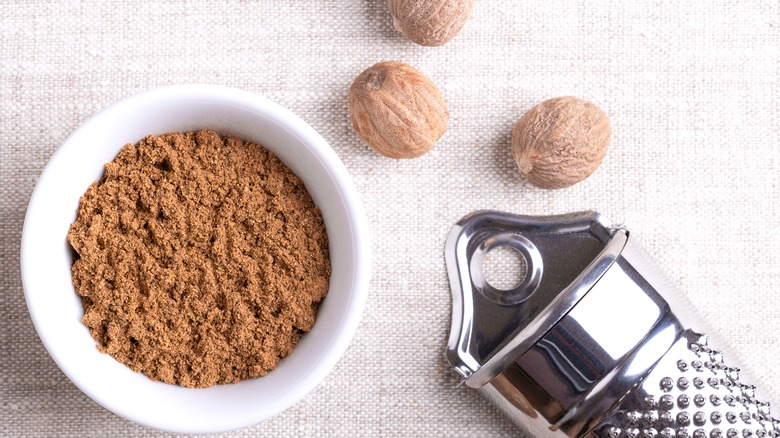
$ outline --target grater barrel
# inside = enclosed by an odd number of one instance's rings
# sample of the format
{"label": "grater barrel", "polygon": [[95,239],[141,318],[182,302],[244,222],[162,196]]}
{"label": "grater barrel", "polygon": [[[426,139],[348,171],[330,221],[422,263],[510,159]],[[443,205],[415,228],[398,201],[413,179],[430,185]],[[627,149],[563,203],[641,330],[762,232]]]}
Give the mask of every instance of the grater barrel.
{"label": "grater barrel", "polygon": [[[754,387],[746,385],[738,369],[725,365],[722,353],[711,346],[694,316],[688,314],[673,286],[658,273],[626,230],[610,226],[598,213],[590,212],[544,217],[520,216],[486,210],[468,215],[453,228],[446,245],[446,258],[453,295],[453,319],[446,357],[468,386],[477,389],[530,436],[569,437],[694,437],[699,438],[780,436],[780,430],[766,403],[757,400]],[[497,290],[484,280],[482,261],[488,252],[502,245],[514,249],[526,260],[525,279],[509,291]]]}

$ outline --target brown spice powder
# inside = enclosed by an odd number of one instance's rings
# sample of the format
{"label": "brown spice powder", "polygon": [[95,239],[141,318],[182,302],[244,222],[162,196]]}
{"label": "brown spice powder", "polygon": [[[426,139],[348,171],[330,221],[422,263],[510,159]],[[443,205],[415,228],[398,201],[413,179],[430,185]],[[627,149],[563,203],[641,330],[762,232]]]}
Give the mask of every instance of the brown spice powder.
{"label": "brown spice powder", "polygon": [[81,198],[76,221],[71,226],[67,238],[77,254],[72,270],[73,284],[86,312],[82,320],[98,343],[98,349],[150,378],[189,387],[206,387],[266,375],[281,358],[290,354],[303,333],[312,329],[319,303],[327,295],[330,270],[327,235],[320,210],[314,204],[303,184],[275,155],[260,146],[209,130],[146,137],[137,144],[124,146],[113,161],[105,165],[105,173]]}

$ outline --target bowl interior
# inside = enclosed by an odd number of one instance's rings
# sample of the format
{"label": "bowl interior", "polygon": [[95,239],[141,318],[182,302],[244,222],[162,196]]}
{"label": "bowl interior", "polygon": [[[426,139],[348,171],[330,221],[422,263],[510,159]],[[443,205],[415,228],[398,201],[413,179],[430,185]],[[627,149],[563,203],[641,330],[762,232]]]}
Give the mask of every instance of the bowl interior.
{"label": "bowl interior", "polygon": [[[175,432],[216,432],[247,426],[277,414],[301,398],[321,381],[342,355],[357,327],[365,301],[368,279],[368,247],[365,217],[356,191],[344,166],[330,147],[310,126],[284,108],[251,93],[216,86],[178,86],[151,91],[125,100],[96,115],[70,136],[51,159],[39,180],[28,207],[22,239],[22,275],[28,308],[40,337],[49,352],[66,375],[91,398],[115,413],[144,425]],[[191,389],[152,381],[97,350],[94,341],[81,321],[83,310],[71,284],[71,253],[66,237],[69,225],[74,221],[79,198],[91,183],[101,176],[104,164],[112,160],[123,145],[137,142],[146,135],[206,128],[259,143],[272,151],[303,180],[318,207],[322,210],[329,238],[332,273],[328,295],[321,305],[314,328],[304,336],[292,354],[280,362],[279,366],[265,377],[202,389]]]}

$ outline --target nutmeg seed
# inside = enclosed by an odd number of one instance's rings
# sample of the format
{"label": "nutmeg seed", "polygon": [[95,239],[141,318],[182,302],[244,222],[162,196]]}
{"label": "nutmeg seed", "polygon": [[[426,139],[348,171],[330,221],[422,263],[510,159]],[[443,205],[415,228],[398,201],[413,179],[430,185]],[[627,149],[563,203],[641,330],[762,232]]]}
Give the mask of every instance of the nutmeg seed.
{"label": "nutmeg seed", "polygon": [[568,187],[587,178],[598,168],[605,156],[610,142],[611,130],[609,119],[601,109],[592,103],[572,96],[550,99],[539,104],[524,114],[515,125],[512,132],[512,154],[522,176],[533,185],[546,189],[555,189]]}
{"label": "nutmeg seed", "polygon": [[422,46],[441,46],[456,36],[470,17],[474,5],[474,0],[388,0],[387,5],[393,20],[394,27],[412,41]]}
{"label": "nutmeg seed", "polygon": [[353,127],[359,138],[376,152],[391,158],[416,158],[428,152],[447,129],[449,114],[445,100],[434,83],[419,71],[404,63],[390,61],[378,63],[362,72],[354,81],[349,90],[348,97],[349,111]]}

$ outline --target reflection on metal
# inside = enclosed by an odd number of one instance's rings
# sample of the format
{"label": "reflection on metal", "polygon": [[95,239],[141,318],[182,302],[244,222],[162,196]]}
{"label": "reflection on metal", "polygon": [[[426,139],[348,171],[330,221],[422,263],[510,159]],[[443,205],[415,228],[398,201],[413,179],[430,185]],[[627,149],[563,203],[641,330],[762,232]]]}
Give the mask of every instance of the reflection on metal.
{"label": "reflection on metal", "polygon": [[[571,437],[725,437],[780,436],[778,422],[769,414],[768,405],[756,399],[755,389],[738,379],[738,369],[724,365],[721,352],[710,347],[699,331],[701,327],[676,300],[676,289],[657,272],[624,229],[610,226],[598,213],[590,212],[545,217],[519,216],[484,210],[464,217],[452,230],[446,244],[446,259],[453,296],[453,318],[446,358],[468,386],[477,389],[530,436]],[[509,291],[496,290],[483,280],[482,261],[490,250],[504,245],[521,252],[528,266],[524,281]]]}

